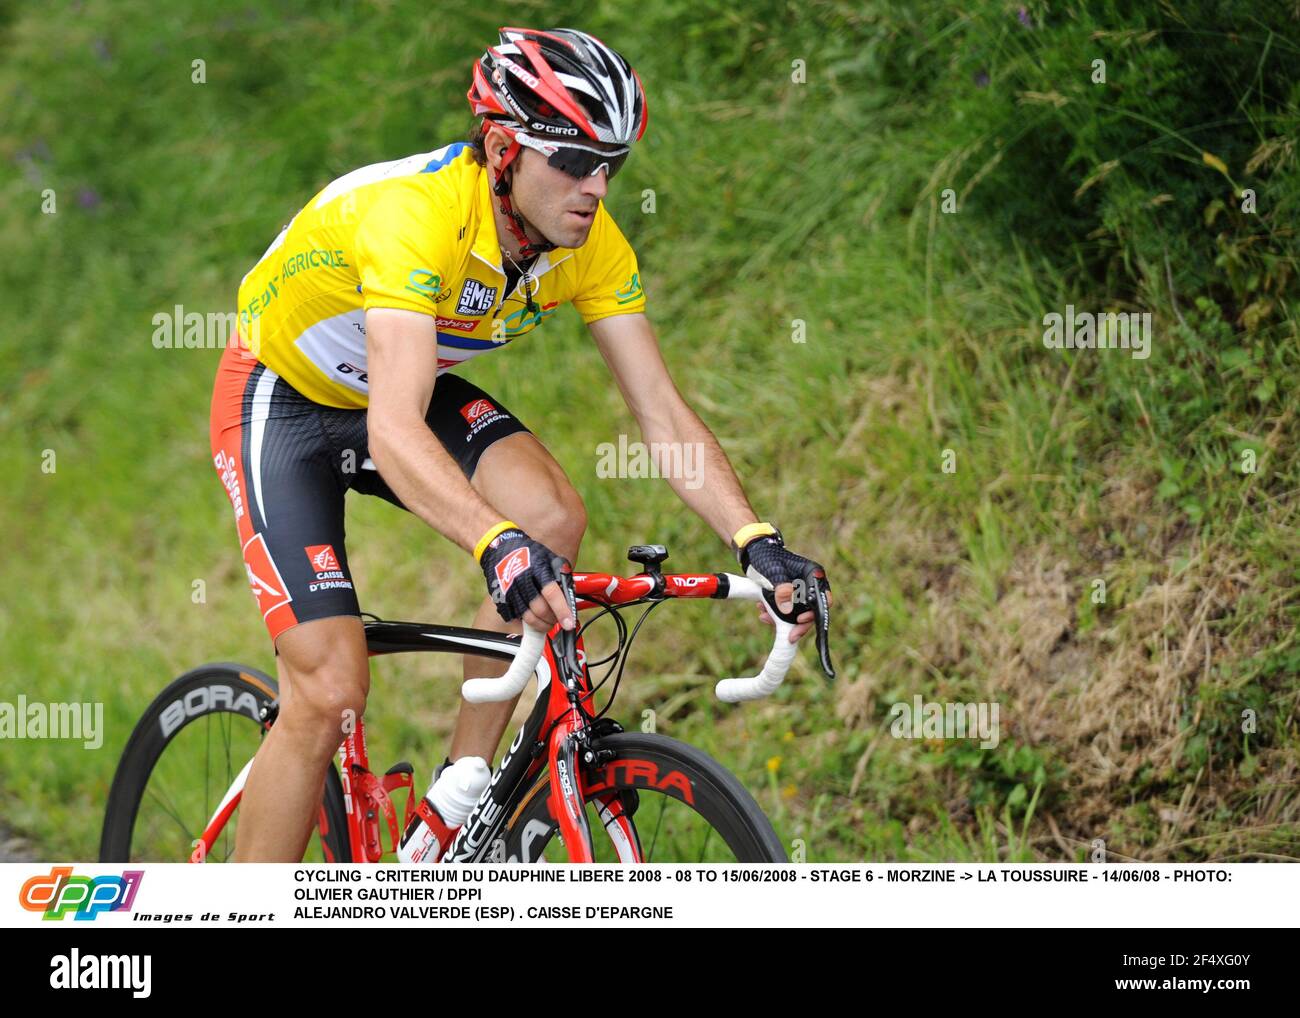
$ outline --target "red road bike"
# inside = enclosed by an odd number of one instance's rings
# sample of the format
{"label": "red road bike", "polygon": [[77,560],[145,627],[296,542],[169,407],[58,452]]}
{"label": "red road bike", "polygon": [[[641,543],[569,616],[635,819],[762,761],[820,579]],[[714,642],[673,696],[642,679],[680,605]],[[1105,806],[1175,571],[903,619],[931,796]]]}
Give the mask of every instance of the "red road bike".
{"label": "red road bike", "polygon": [[[788,861],[771,823],[743,785],[704,751],[656,733],[627,732],[609,714],[633,639],[653,607],[685,597],[771,601],[772,593],[738,574],[665,574],[659,569],[668,552],[661,545],[641,545],[628,551],[644,572],[629,577],[572,572],[557,559],[558,579],[573,612],[595,609],[598,614],[571,633],[554,626],[547,635],[526,627],[522,636],[447,626],[370,619],[364,627],[371,656],[415,651],[467,654],[512,661],[504,676],[465,681],[461,694],[472,702],[510,700],[535,678],[538,689],[534,707],[502,757],[492,780],[444,856],[447,862],[581,862]],[[258,743],[278,715],[277,685],[271,677],[248,667],[224,663],[201,666],[172,682],[147,709],[124,750],[109,797],[101,842],[100,861],[218,861],[229,857],[242,789]],[[374,863],[396,844],[419,799],[410,763],[400,762],[380,776],[370,769],[362,720],[339,747],[337,767],[330,768],[309,859]],[[720,680],[714,689],[721,700],[735,703],[767,696],[780,685],[798,649],[788,638],[791,627],[769,610],[777,628],[772,651],[758,676]],[[821,573],[803,590],[796,584],[796,604],[810,603],[816,614],[816,638],[822,670],[833,680],[829,649],[829,605]],[[618,646],[608,657],[589,663],[581,636],[593,621],[609,614],[617,624]],[[639,605],[648,606],[630,632],[619,610]],[[596,710],[593,695],[614,677],[604,708]],[[602,682],[592,684],[590,668],[609,665]],[[402,789],[407,795],[401,819],[393,799]]]}

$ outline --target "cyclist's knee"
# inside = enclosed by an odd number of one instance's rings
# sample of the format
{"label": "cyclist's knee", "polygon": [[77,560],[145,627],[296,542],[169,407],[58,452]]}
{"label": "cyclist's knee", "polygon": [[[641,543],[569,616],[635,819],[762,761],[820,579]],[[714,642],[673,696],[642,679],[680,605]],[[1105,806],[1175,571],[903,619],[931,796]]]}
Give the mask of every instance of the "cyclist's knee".
{"label": "cyclist's knee", "polygon": [[368,685],[359,677],[337,668],[326,668],[306,673],[290,671],[291,696],[282,702],[277,724],[285,726],[310,742],[321,755],[326,756],[335,750],[364,714]]}
{"label": "cyclist's knee", "polygon": [[306,674],[297,673],[292,676],[295,706],[304,717],[321,723],[330,722],[354,721],[364,714],[368,692],[367,683],[360,677],[338,668],[325,667],[318,671]]}
{"label": "cyclist's knee", "polygon": [[369,686],[369,671],[363,632],[358,619],[328,619],[299,626],[282,634],[277,644],[286,685],[282,691],[280,715],[277,721],[316,742],[322,754],[331,752],[364,714]]}

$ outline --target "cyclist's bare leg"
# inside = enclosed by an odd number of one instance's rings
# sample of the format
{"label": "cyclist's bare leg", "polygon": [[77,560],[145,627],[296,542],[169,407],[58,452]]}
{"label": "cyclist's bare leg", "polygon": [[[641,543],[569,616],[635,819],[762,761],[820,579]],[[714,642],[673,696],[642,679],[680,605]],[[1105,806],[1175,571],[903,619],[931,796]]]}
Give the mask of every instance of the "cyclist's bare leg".
{"label": "cyclist's bare leg", "polygon": [[[280,692],[280,698],[281,705],[289,693],[290,682],[283,658],[277,653],[275,660],[277,671],[278,688]],[[321,799],[323,799],[325,783],[325,773],[321,773]],[[235,839],[238,841],[238,834]]]}
{"label": "cyclist's bare leg", "polygon": [[[529,535],[574,563],[587,522],[584,505],[558,463],[533,435],[520,432],[492,444],[481,457],[471,483],[488,502],[525,530]],[[490,764],[516,704],[517,698],[509,702],[474,705],[462,702],[448,757],[453,760],[472,755],[484,758]],[[504,623],[490,598],[486,596],[474,616],[473,627],[506,633],[520,631],[520,623]],[[488,658],[465,656],[464,678],[503,675],[508,663]]]}
{"label": "cyclist's bare leg", "polygon": [[303,857],[318,815],[328,765],[344,736],[344,722],[360,720],[369,688],[369,665],[361,619],[355,616],[340,616],[305,622],[286,631],[277,639],[280,698],[279,716],[255,756],[240,802],[234,859],[241,862],[262,861],[298,862]]}

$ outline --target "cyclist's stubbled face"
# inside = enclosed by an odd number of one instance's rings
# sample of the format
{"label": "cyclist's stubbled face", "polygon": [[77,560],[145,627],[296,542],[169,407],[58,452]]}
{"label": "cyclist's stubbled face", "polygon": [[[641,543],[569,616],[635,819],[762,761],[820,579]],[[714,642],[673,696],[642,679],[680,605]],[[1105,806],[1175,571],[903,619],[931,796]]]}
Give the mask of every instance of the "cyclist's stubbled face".
{"label": "cyclist's stubbled face", "polygon": [[517,211],[548,240],[559,247],[578,248],[587,240],[598,204],[607,192],[607,175],[603,167],[595,175],[578,179],[561,170],[551,167],[541,153],[524,148],[516,158],[513,173],[512,200]]}

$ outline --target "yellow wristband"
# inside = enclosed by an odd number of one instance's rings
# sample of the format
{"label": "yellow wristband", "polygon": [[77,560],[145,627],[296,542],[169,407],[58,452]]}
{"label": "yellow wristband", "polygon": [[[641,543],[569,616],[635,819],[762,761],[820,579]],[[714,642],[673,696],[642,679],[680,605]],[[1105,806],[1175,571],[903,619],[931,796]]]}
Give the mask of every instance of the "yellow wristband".
{"label": "yellow wristband", "polygon": [[764,522],[756,522],[741,527],[732,538],[732,542],[736,549],[740,549],[749,541],[756,537],[776,534],[776,529],[772,524]]}
{"label": "yellow wristband", "polygon": [[488,530],[479,540],[474,549],[474,556],[477,561],[481,561],[482,555],[490,543],[500,534],[509,529],[520,529],[517,524],[509,520],[503,520]]}

